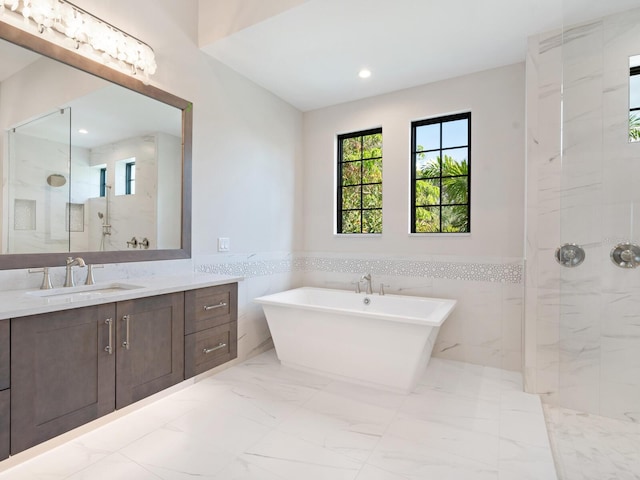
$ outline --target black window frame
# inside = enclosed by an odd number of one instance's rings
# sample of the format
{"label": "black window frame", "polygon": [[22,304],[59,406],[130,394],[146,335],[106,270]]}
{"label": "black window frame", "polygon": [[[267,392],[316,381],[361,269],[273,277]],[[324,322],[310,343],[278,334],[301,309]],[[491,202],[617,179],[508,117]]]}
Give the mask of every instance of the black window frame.
{"label": "black window frame", "polygon": [[[382,205],[378,208],[364,208],[363,203],[363,196],[362,188],[366,185],[382,185],[383,181],[371,183],[362,183],[362,170],[361,170],[361,184],[348,185],[351,186],[360,186],[361,190],[360,201],[360,208],[356,209],[342,209],[342,191],[343,187],[342,180],[342,168],[343,164],[348,163],[361,162],[361,168],[362,169],[364,160],[383,160],[384,153],[379,157],[364,158],[362,157],[358,160],[350,160],[345,162],[343,159],[343,144],[344,140],[351,138],[363,137],[378,134],[382,135],[383,131],[382,127],[369,129],[337,135],[337,200],[336,209],[337,213],[336,226],[336,233],[340,235],[378,235],[382,234],[382,226],[379,232],[363,232],[363,212],[368,211],[378,210],[382,213]],[[360,227],[360,232],[343,232],[343,211],[359,211],[361,216]]]}
{"label": "black window frame", "polygon": [[107,173],[107,168],[105,167],[101,167],[99,175],[100,175],[99,184],[99,196],[101,197],[105,197],[106,195]]}
{"label": "black window frame", "polygon": [[[640,66],[636,66],[634,67],[630,67],[630,78],[636,75],[640,75]],[[629,110],[631,112],[640,111],[640,106],[635,107],[631,107],[631,104]]]}
{"label": "black window frame", "polygon": [[[472,118],[471,111],[460,113],[441,116],[415,121],[411,123],[411,228],[410,232],[413,234],[471,234],[471,180],[472,134],[471,130]],[[467,202],[458,204],[442,204],[442,188],[440,192],[440,202],[436,205],[416,205],[416,180],[422,180],[428,178],[426,177],[417,178],[417,157],[419,153],[438,151],[440,158],[444,158],[443,151],[456,149],[454,148],[467,148],[467,175],[461,175],[457,177],[467,176]],[[463,232],[447,232],[442,230],[442,207],[455,206],[467,206],[467,230]],[[442,142],[442,124],[454,121],[464,120],[467,119],[467,144],[465,145],[443,147]],[[439,231],[435,232],[416,232],[416,209],[425,207],[439,207],[440,212],[439,219]],[[440,124],[440,128],[439,149],[417,150],[417,128],[422,126]],[[442,181],[442,178],[455,178],[456,176],[443,177],[441,171],[439,177],[430,177]]]}
{"label": "black window frame", "polygon": [[132,178],[132,171],[135,166],[136,162],[132,161],[126,162],[125,167],[125,195],[132,195],[132,184],[135,184],[135,174]]}

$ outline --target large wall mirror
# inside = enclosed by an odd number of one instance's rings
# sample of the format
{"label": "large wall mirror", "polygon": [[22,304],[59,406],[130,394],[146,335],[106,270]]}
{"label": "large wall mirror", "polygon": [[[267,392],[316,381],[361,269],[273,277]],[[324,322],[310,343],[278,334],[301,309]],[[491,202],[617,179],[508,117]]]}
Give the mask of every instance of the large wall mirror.
{"label": "large wall mirror", "polygon": [[11,26],[0,22],[0,162],[2,169],[0,204],[0,269],[64,265],[66,256],[81,256],[90,264],[189,258],[191,235],[191,144],[192,109],[189,102]]}

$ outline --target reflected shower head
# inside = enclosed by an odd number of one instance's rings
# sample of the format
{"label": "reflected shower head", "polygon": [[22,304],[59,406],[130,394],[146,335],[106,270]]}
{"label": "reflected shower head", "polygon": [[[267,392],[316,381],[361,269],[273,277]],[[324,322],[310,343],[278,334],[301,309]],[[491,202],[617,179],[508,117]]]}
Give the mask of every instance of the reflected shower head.
{"label": "reflected shower head", "polygon": [[58,174],[52,174],[47,177],[47,184],[53,187],[60,187],[66,184],[66,178],[64,175]]}
{"label": "reflected shower head", "polygon": [[100,219],[103,219],[104,216],[102,212],[98,212],[97,214]]}

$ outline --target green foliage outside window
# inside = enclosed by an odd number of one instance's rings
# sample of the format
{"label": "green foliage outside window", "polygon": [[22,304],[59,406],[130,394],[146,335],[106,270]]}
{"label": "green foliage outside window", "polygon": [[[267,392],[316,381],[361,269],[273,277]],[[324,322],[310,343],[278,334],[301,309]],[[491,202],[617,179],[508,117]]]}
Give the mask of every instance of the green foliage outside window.
{"label": "green foliage outside window", "polygon": [[470,113],[463,113],[412,123],[412,145],[414,174],[413,179],[413,218],[412,233],[462,233],[470,231],[469,165],[470,151]]}
{"label": "green foliage outside window", "polygon": [[382,233],[382,137],[381,128],[373,131],[351,134],[339,137],[339,150],[338,173],[339,177],[338,208],[338,233]]}
{"label": "green foliage outside window", "polygon": [[634,142],[640,141],[640,113],[636,111],[632,111],[629,115],[629,141]]}
{"label": "green foliage outside window", "polygon": [[[416,178],[416,233],[433,233],[440,232],[457,233],[469,231],[468,199],[468,161],[464,159],[458,162],[444,154],[444,160],[438,157],[417,171]],[[419,153],[417,158],[424,158],[425,153]],[[442,219],[442,230],[439,229]]]}

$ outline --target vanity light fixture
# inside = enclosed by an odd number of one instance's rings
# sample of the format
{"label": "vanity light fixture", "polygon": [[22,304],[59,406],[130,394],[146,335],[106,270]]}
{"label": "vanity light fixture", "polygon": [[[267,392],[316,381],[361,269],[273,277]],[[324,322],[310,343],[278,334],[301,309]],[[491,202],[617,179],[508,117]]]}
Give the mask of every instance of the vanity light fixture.
{"label": "vanity light fixture", "polygon": [[359,77],[363,79],[369,78],[371,75],[371,71],[367,69],[361,69],[358,74]]}
{"label": "vanity light fixture", "polygon": [[150,46],[65,0],[0,0],[0,21],[10,24],[35,35],[40,34],[50,41],[71,50],[75,50],[85,56],[108,66],[132,75],[140,73],[145,84],[149,76],[154,74],[157,67],[154,53]]}

